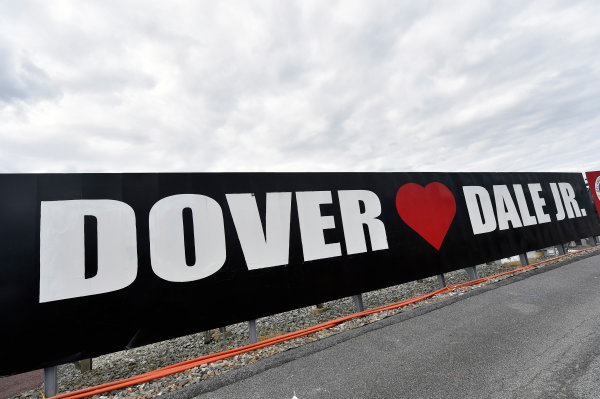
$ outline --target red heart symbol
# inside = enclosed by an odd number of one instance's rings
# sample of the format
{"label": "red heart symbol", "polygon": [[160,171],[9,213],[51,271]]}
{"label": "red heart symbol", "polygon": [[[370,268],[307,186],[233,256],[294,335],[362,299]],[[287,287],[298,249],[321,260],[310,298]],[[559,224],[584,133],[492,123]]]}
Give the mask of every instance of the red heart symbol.
{"label": "red heart symbol", "polygon": [[432,182],[425,187],[412,183],[405,184],[398,191],[396,197],[396,206],[399,215],[404,222],[434,247],[439,250],[456,213],[456,204],[455,199],[451,191],[444,185],[438,182]]}

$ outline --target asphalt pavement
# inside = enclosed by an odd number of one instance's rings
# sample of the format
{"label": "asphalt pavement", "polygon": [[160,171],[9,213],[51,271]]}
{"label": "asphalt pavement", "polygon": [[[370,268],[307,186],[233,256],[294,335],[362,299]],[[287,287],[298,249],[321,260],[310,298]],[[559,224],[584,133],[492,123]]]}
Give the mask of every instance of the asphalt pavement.
{"label": "asphalt pavement", "polygon": [[303,399],[322,398],[556,398],[600,398],[600,254],[521,275],[445,301],[429,305],[283,353],[166,396],[170,398],[291,398]]}

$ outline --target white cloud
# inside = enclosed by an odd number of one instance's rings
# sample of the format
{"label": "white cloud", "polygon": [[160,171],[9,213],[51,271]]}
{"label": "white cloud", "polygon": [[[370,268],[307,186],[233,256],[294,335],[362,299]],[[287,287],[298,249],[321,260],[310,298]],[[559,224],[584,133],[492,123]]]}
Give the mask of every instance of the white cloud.
{"label": "white cloud", "polygon": [[165,171],[577,171],[597,169],[598,130],[600,121],[600,32],[600,7],[596,1],[511,3],[485,2],[304,2],[77,2],[73,1],[41,2],[14,1],[0,3],[0,172]]}

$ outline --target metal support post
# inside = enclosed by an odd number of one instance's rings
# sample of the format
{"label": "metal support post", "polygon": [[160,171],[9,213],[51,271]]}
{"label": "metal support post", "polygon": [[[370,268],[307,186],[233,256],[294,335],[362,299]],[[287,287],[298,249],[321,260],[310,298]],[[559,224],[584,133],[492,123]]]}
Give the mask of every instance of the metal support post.
{"label": "metal support post", "polygon": [[312,313],[316,315],[324,312],[328,310],[328,308],[322,303],[317,303],[312,309]]}
{"label": "metal support post", "polygon": [[86,359],[84,359],[80,361],[79,362],[80,371],[83,373],[84,372],[93,370],[92,369],[92,359],[90,358]]}
{"label": "metal support post", "polygon": [[250,339],[250,343],[257,343],[258,341],[258,337],[256,323],[256,319],[255,319],[248,321],[249,335]]}
{"label": "metal support post", "polygon": [[226,327],[220,327],[219,330],[220,331],[222,335],[222,339],[223,349],[226,349],[227,345],[226,331]]}
{"label": "metal support post", "polygon": [[467,273],[470,280],[474,280],[478,279],[477,271],[476,270],[476,266],[471,266],[473,267],[467,267],[463,269],[467,272]]}
{"label": "metal support post", "polygon": [[48,398],[57,395],[57,369],[58,368],[55,366],[44,368],[44,396]]}
{"label": "metal support post", "polygon": [[364,306],[362,298],[362,294],[357,294],[359,295],[355,295],[352,297],[356,308],[358,312],[360,312],[364,311]]}
{"label": "metal support post", "polygon": [[521,263],[521,266],[524,266],[529,265],[528,258],[526,253],[522,254],[519,254],[519,258]]}
{"label": "metal support post", "polygon": [[437,276],[438,284],[440,288],[444,288],[446,285],[445,277],[444,277],[443,273],[438,275]]}
{"label": "metal support post", "polygon": [[564,244],[562,243],[558,244],[557,243],[556,247],[559,255],[564,255],[566,254],[566,250]]}

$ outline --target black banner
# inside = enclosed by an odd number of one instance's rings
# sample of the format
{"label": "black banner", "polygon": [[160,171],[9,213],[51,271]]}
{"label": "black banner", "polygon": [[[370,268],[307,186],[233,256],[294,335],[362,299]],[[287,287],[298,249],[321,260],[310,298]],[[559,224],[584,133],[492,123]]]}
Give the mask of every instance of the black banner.
{"label": "black banner", "polygon": [[0,175],[0,297],[2,358],[0,376],[95,356],[418,279],[600,233],[581,173],[562,173],[168,173],[162,174],[78,174]]}

